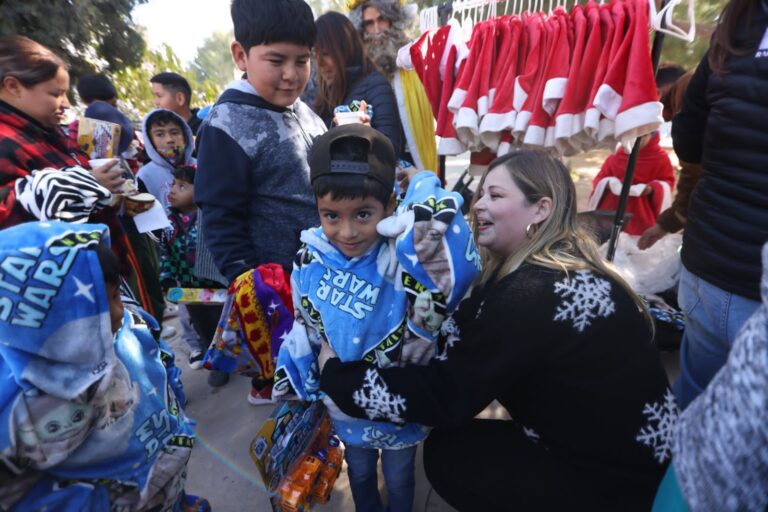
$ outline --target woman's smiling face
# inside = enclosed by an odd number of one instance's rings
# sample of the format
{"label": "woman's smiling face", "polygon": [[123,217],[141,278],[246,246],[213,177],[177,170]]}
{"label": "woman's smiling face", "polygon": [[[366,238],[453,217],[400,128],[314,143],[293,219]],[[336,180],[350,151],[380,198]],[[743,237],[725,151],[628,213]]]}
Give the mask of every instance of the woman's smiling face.
{"label": "woman's smiling face", "polygon": [[478,192],[478,199],[473,206],[472,211],[473,218],[476,228],[478,245],[485,247],[501,257],[506,257],[515,253],[527,243],[526,227],[532,222],[536,222],[537,205],[529,203],[520,189],[514,181],[504,165],[499,165],[490,171],[485,178],[482,187]]}

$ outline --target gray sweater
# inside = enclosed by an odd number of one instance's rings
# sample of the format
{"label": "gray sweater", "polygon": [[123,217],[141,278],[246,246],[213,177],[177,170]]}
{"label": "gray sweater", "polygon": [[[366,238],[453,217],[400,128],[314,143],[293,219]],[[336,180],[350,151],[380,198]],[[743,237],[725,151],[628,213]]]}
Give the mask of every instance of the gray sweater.
{"label": "gray sweater", "polygon": [[262,99],[245,80],[236,80],[225,90],[198,132],[198,168],[195,187],[195,200],[203,213],[203,235],[217,267],[230,282],[240,274],[263,263],[277,263],[289,270],[300,244],[299,237],[302,230],[320,224],[310,183],[307,157],[313,141],[326,130],[322,121],[300,100],[288,108],[275,106]]}

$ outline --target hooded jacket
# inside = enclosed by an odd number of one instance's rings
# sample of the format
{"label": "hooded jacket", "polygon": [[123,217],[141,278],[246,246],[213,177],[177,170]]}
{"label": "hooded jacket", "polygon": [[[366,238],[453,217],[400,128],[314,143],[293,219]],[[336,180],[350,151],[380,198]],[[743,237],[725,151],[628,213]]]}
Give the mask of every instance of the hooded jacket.
{"label": "hooded jacket", "polygon": [[183,412],[184,394],[173,354],[164,344],[153,339],[149,328],[157,323],[143,313],[124,312],[122,327],[113,335],[107,291],[95,246],[108,241],[107,227],[102,225],[32,222],[6,229],[0,239],[0,264],[4,270],[0,290],[0,487],[0,510],[31,510],[96,511],[122,508],[171,510],[182,497],[185,469],[194,441],[194,424]]}
{"label": "hooded jacket", "polygon": [[299,99],[291,107],[278,107],[261,98],[246,80],[234,80],[223,93],[198,131],[198,171],[196,177],[195,200],[202,211],[203,236],[217,267],[231,283],[239,275],[263,263],[278,263],[289,271],[294,256],[300,245],[299,238],[301,231],[319,223],[316,205],[309,177],[308,155],[314,139],[326,131],[323,121]]}
{"label": "hooded jacket", "polygon": [[[149,113],[142,122],[142,130],[145,135],[145,149],[150,161],[141,168],[137,174],[137,178],[143,183],[149,193],[153,195],[160,203],[168,215],[169,211],[168,195],[173,181],[172,171],[176,168],[169,160],[160,155],[151,138],[147,122],[154,114],[165,109],[156,109]],[[178,164],[194,164],[195,160],[192,156],[194,145],[194,137],[192,131],[185,121],[175,113],[165,110],[176,118],[184,131],[186,144],[185,144],[183,161]]]}
{"label": "hooded jacket", "polygon": [[[444,317],[454,310],[477,274],[479,258],[470,229],[460,212],[462,200],[458,194],[442,190],[433,172],[423,172],[415,176],[396,216],[382,220],[376,229],[389,237],[378,240],[364,255],[349,259],[330,243],[320,227],[302,232],[302,241],[306,244],[297,255],[291,280],[296,321],[279,352],[272,397],[297,396],[302,399],[322,399],[316,362],[322,338],[326,340],[343,361],[368,361],[381,368],[403,364],[425,364],[436,354],[437,338]],[[325,399],[337,433],[349,445],[367,448],[398,449],[421,442],[428,430],[415,423],[404,424],[397,416],[398,404],[393,403],[392,423],[374,422],[352,418],[342,413],[330,399]]]}

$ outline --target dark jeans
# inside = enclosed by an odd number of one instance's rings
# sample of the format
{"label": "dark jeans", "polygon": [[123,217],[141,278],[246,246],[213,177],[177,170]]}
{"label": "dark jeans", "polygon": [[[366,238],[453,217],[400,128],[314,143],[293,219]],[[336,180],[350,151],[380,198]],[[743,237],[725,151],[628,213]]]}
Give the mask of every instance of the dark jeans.
{"label": "dark jeans", "polygon": [[189,314],[190,320],[195,331],[200,338],[201,346],[201,350],[205,353],[210,345],[213,338],[223,309],[223,305],[187,305],[186,307]]}

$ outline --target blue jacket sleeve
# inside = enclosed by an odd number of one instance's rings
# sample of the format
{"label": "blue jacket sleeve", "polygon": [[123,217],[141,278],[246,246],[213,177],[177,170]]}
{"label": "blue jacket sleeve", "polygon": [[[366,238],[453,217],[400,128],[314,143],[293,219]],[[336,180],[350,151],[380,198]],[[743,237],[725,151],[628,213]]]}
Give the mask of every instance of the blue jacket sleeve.
{"label": "blue jacket sleeve", "polygon": [[674,149],[679,159],[683,162],[695,164],[700,163],[702,158],[705,129],[710,109],[710,105],[707,96],[707,84],[711,72],[708,61],[708,54],[705,54],[689,83],[684,96],[681,110],[673,119],[672,134]]}
{"label": "blue jacket sleeve", "polygon": [[196,203],[203,213],[202,227],[206,241],[218,269],[231,283],[238,275],[256,266],[253,257],[255,253],[250,235],[248,217],[250,197],[252,160],[232,138],[220,129],[204,124],[199,131],[198,171],[196,175],[194,197]]}

